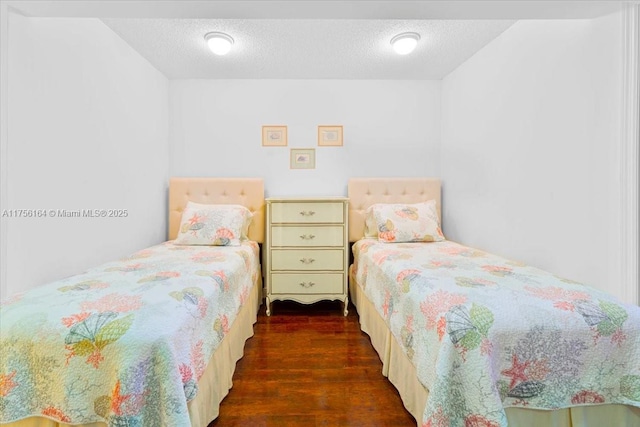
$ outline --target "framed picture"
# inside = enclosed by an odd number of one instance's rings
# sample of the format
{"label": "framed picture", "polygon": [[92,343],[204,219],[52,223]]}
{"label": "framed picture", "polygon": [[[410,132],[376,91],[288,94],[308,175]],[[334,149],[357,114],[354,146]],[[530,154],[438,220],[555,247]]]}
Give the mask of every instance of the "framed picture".
{"label": "framed picture", "polygon": [[290,169],[315,169],[315,149],[291,149],[290,160]]}
{"label": "framed picture", "polygon": [[268,146],[266,147],[277,146],[287,146],[287,126],[278,125],[276,126],[271,125],[269,126],[262,126],[262,146]]}
{"label": "framed picture", "polygon": [[339,125],[322,125],[318,127],[318,146],[343,146],[343,126]]}

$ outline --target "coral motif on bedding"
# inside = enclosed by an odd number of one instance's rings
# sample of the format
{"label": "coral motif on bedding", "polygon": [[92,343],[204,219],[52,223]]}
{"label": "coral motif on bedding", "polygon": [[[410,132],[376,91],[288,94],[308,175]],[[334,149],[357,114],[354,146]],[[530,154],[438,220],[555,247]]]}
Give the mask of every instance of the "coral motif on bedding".
{"label": "coral motif on bedding", "polygon": [[554,409],[578,405],[623,404],[640,407],[640,308],[634,305],[626,305],[607,294],[531,267],[448,241],[432,243],[405,243],[389,249],[389,245],[365,238],[354,245],[354,274],[357,283],[381,315],[398,343],[415,366],[421,383],[429,390],[429,398],[423,415],[422,426],[482,426],[503,427],[508,425],[504,408],[515,407]]}
{"label": "coral motif on bedding", "polygon": [[115,342],[126,333],[133,321],[133,316],[131,314],[121,318],[116,318],[118,313],[110,312],[88,314],[85,318],[77,323],[70,325],[70,329],[65,338],[65,347],[68,351],[66,363],[68,364],[70,359],[75,356],[87,356],[86,363],[91,364],[96,370],[104,359],[102,352],[107,346]]}
{"label": "coral motif on bedding", "polygon": [[[104,422],[111,427],[157,425],[190,426],[187,403],[198,394],[198,381],[205,371],[207,362],[234,322],[242,301],[246,300],[259,274],[258,247],[252,241],[233,247],[176,246],[169,242],[145,250],[123,260],[98,267],[77,276],[67,278],[32,290],[16,298],[2,302],[0,310],[0,423],[11,422],[34,416],[42,416],[70,424]],[[130,260],[141,257],[145,259],[143,268]],[[193,258],[207,260],[206,267],[201,263],[193,262]]]}
{"label": "coral motif on bedding", "polygon": [[15,388],[18,384],[12,380],[16,374],[15,370],[7,374],[0,374],[0,397],[6,397],[11,391],[14,387]]}
{"label": "coral motif on bedding", "polygon": [[71,419],[66,415],[59,409],[53,406],[48,406],[42,410],[41,414],[47,417],[60,422],[67,423],[71,422]]}
{"label": "coral motif on bedding", "polygon": [[578,393],[572,397],[571,402],[576,405],[583,404],[596,404],[605,402],[605,398],[601,395],[593,391],[587,390],[583,390]]}

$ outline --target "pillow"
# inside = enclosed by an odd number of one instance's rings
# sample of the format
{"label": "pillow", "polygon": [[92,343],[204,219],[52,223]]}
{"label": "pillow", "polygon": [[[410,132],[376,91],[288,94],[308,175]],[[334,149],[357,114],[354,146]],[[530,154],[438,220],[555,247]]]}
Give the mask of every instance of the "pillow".
{"label": "pillow", "polygon": [[365,211],[365,217],[364,238],[378,238],[378,230],[373,212],[372,206]]}
{"label": "pillow", "polygon": [[375,204],[369,207],[366,213],[365,228],[365,235],[377,231],[378,240],[384,242],[428,242],[443,241],[444,237],[440,228],[435,201],[431,200],[426,202],[414,204]]}
{"label": "pillow", "polygon": [[252,214],[246,207],[239,205],[212,205],[189,202],[183,213],[177,237],[174,243],[180,245],[203,245],[226,246],[239,246],[241,240],[246,240]]}

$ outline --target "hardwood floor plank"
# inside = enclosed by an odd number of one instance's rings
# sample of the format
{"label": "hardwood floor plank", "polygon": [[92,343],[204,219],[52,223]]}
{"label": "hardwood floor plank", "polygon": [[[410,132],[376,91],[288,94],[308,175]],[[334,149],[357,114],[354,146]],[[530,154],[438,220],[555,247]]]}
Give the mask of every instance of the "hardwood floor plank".
{"label": "hardwood floor plank", "polygon": [[254,336],[246,343],[244,357],[238,362],[233,379],[233,387],[220,406],[220,415],[208,427],[244,426],[283,426],[416,426],[416,421],[405,409],[396,390],[381,373],[382,365],[366,334],[360,330],[355,308],[350,305],[348,317],[342,316],[342,305],[337,302],[324,302],[308,305],[289,302],[276,302],[272,308],[272,316],[266,317],[264,305],[254,328]]}

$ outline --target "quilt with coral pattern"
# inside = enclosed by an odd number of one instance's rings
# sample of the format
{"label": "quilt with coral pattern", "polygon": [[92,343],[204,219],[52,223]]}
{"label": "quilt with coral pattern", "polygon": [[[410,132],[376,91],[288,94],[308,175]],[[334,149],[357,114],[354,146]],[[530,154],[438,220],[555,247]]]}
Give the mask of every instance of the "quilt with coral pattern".
{"label": "quilt with coral pattern", "polygon": [[421,425],[431,427],[468,426],[507,426],[505,407],[523,407],[549,410],[583,405],[622,404],[640,407],[640,307],[622,303],[611,295],[532,267],[451,242],[390,244],[364,238],[354,245],[355,279],[382,317],[405,353],[416,367],[419,381],[430,391]]}
{"label": "quilt with coral pattern", "polygon": [[239,246],[180,246],[168,242],[138,252],[123,260],[106,264],[77,275],[45,285],[3,301],[0,307],[0,422],[12,422],[36,415],[69,424],[105,422],[110,426],[190,426],[187,404],[198,392],[197,384],[209,359],[229,330],[260,274],[257,242],[246,242]]}

